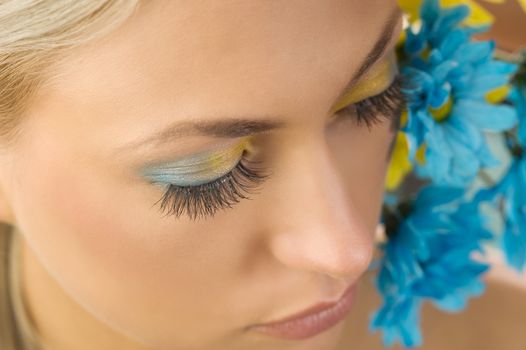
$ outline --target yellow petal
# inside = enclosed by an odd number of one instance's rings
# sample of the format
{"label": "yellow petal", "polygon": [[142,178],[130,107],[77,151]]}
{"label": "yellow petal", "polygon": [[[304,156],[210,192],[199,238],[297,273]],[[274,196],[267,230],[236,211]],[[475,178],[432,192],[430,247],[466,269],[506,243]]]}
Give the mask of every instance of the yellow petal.
{"label": "yellow petal", "polygon": [[422,2],[422,0],[398,0],[398,4],[399,6],[403,11],[409,15],[408,21],[412,23],[419,17],[419,12]]}
{"label": "yellow petal", "polygon": [[399,187],[401,183],[405,177],[412,169],[412,165],[409,159],[409,146],[405,135],[401,130],[397,134],[394,148],[390,162],[386,178],[385,185],[388,191],[392,191]]}
{"label": "yellow petal", "polygon": [[422,144],[417,151],[415,156],[418,163],[423,164],[421,165],[425,164],[426,160],[425,161],[426,144]]}
{"label": "yellow petal", "polygon": [[400,122],[400,126],[402,127],[406,126],[406,125],[408,121],[408,110],[406,109],[404,109],[401,115]]}
{"label": "yellow petal", "polygon": [[396,47],[403,47],[404,44],[406,40],[406,32],[404,29],[402,32],[401,30],[400,36],[397,43],[396,42]]}
{"label": "yellow petal", "polygon": [[476,26],[491,25],[494,21],[494,16],[488,11],[483,7],[471,0],[441,0],[440,2],[443,7],[447,7],[456,6],[462,4],[468,5],[471,11],[470,15],[465,19],[463,23],[468,26]]}
{"label": "yellow petal", "polygon": [[[472,0],[440,0],[440,5],[443,7],[450,7],[462,4],[468,5],[470,7],[471,11],[470,15],[465,19],[463,23],[468,26],[474,26],[491,25],[494,21],[494,16],[483,7]],[[401,9],[409,15],[409,21],[412,23],[418,19],[420,7],[422,3],[422,0],[398,0],[398,3]],[[519,0],[520,3],[526,8],[526,0]],[[499,2],[503,0],[495,0]]]}
{"label": "yellow petal", "polygon": [[447,118],[449,115],[451,111],[453,103],[452,104],[452,99],[450,96],[447,101],[441,106],[435,109],[430,107],[428,109],[430,113],[434,118],[436,121],[440,122]]}
{"label": "yellow petal", "polygon": [[486,100],[490,103],[496,104],[499,103],[507,97],[510,91],[510,89],[509,85],[504,85],[502,86],[494,89],[489,92],[485,95]]}

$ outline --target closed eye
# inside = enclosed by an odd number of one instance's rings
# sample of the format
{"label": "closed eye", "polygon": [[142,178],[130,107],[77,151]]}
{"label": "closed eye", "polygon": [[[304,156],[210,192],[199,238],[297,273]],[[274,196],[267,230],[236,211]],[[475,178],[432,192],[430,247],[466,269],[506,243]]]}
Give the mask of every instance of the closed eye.
{"label": "closed eye", "polygon": [[398,125],[401,115],[407,104],[407,100],[403,90],[405,79],[399,72],[393,80],[389,87],[382,92],[378,94],[349,105],[336,112],[336,114],[345,117],[350,117],[356,122],[357,126],[367,125],[369,130],[375,125],[387,120],[391,120],[393,124]]}

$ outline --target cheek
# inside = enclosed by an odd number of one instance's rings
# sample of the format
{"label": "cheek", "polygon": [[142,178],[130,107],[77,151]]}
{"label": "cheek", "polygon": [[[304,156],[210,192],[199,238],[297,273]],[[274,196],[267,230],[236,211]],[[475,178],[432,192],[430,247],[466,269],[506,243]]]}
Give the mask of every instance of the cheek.
{"label": "cheek", "polygon": [[[19,184],[17,188],[17,210],[19,225],[33,243],[36,251],[49,256],[45,260],[69,259],[74,264],[80,260],[90,261],[97,265],[102,258],[110,261],[100,262],[101,266],[121,267],[121,261],[127,261],[126,252],[129,247],[124,236],[133,237],[134,231],[128,231],[126,225],[122,225],[119,215],[124,203],[120,203],[119,199],[111,196],[111,188],[104,188],[98,180],[100,176],[80,160],[63,151],[67,147],[58,147],[50,148],[49,142],[45,148],[33,148],[26,153],[28,161],[19,165]],[[85,273],[89,270],[97,270],[97,266],[80,266],[74,266]],[[37,177],[38,169],[47,169]],[[102,269],[103,274],[108,269]],[[135,238],[139,238],[135,231]],[[110,266],[105,264],[111,262]]]}
{"label": "cheek", "polygon": [[[66,146],[34,139],[38,147],[28,147],[25,156],[16,166],[17,182],[14,205],[19,228],[45,268],[71,297],[100,319],[106,320],[120,328],[135,330],[151,340],[172,337],[171,329],[184,329],[189,333],[212,333],[225,326],[216,322],[208,324],[202,321],[212,314],[210,295],[214,295],[213,301],[221,301],[230,312],[235,309],[227,298],[233,287],[227,289],[224,284],[233,286],[232,273],[241,260],[235,253],[247,251],[241,245],[242,239],[230,241],[220,238],[221,232],[210,224],[204,224],[199,228],[168,219],[161,221],[157,206],[150,209],[158,199],[157,192],[121,183],[103,171],[98,170],[93,160],[74,157]],[[216,240],[210,235],[202,236],[212,231],[218,231]]]}
{"label": "cheek", "polygon": [[[152,253],[148,251],[146,239],[148,232],[139,213],[134,211],[134,207],[124,200],[120,200],[111,187],[101,181],[101,174],[88,165],[88,161],[73,157],[66,146],[40,139],[36,143],[42,147],[28,147],[23,160],[19,162],[16,169],[18,182],[15,192],[15,210],[18,224],[32,249],[46,269],[77,302],[97,315],[99,309],[111,310],[112,306],[103,303],[119,295],[126,295],[135,298],[147,291],[138,287],[142,277],[150,278],[149,282],[160,283],[160,271]],[[125,289],[133,290],[135,294],[124,294]]]}

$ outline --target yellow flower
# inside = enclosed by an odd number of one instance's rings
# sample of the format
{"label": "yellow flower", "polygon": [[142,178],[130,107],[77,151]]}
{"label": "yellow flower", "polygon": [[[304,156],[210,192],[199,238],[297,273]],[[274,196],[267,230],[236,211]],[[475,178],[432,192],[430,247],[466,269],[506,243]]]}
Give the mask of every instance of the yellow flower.
{"label": "yellow flower", "polygon": [[398,4],[399,6],[405,13],[409,15],[408,19],[411,23],[416,21],[418,19],[419,15],[419,11],[422,1],[423,0],[398,0]]}
{"label": "yellow flower", "polygon": [[[491,25],[494,21],[494,16],[488,11],[474,1],[472,0],[440,0],[441,7],[450,7],[462,4],[468,5],[470,7],[471,11],[470,15],[465,19],[463,23],[468,26],[474,26],[474,27],[486,25]],[[418,20],[419,14],[419,10],[423,0],[398,0],[398,3],[401,9],[409,15],[408,20],[412,23]],[[526,2],[526,0],[521,0],[522,2]],[[498,1],[506,1],[504,0],[495,0]]]}
{"label": "yellow flower", "polygon": [[[440,0],[441,7],[447,7],[456,6],[460,4],[464,4],[469,6],[471,10],[471,14],[464,22],[465,25],[472,26],[491,25],[494,21],[494,16],[482,6],[478,4],[473,0]],[[409,15],[408,20],[412,23],[418,19],[419,15],[419,9],[423,0],[398,0],[398,3],[402,10]],[[496,4],[503,4],[508,0],[483,0],[486,2]],[[526,13],[526,0],[517,0],[519,4]]]}
{"label": "yellow flower", "polygon": [[409,159],[409,145],[406,137],[404,132],[398,131],[396,138],[395,144],[388,170],[385,183],[385,186],[388,191],[392,191],[399,187],[401,183],[407,174],[411,172],[412,168],[412,165]]}

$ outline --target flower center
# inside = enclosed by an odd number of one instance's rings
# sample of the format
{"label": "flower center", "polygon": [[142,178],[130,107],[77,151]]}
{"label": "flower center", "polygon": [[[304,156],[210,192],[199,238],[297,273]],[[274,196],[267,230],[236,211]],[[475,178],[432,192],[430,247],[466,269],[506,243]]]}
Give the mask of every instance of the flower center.
{"label": "flower center", "polygon": [[437,122],[441,122],[445,120],[449,115],[451,111],[452,107],[452,100],[451,95],[446,102],[441,106],[437,108],[435,108],[429,107],[428,109],[430,113]]}

